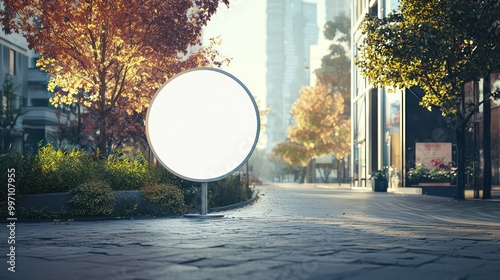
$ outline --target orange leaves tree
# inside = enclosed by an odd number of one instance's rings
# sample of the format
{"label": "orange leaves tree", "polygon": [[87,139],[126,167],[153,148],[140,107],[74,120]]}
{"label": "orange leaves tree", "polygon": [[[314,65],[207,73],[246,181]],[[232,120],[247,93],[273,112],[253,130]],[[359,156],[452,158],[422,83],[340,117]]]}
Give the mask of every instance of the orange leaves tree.
{"label": "orange leaves tree", "polygon": [[[344,112],[344,99],[340,93],[331,94],[327,86],[323,84],[319,83],[313,87],[303,87],[299,97],[292,106],[291,112],[296,124],[291,126],[288,131],[289,142],[282,145],[278,145],[274,152],[276,153],[283,149],[287,152],[282,155],[286,162],[292,163],[287,158],[300,158],[297,162],[304,167],[313,160],[323,155],[333,154],[340,160],[347,156],[350,151],[350,121],[345,119]],[[295,153],[294,157],[289,154]]]}
{"label": "orange leaves tree", "polygon": [[205,65],[221,65],[216,52],[212,47],[204,48],[199,47],[202,28],[216,11],[220,2],[229,5],[229,0],[181,0],[173,1],[151,0],[85,0],[77,1],[55,0],[4,0],[5,9],[0,14],[3,28],[6,33],[21,32],[27,40],[30,48],[41,54],[36,66],[50,74],[48,89],[56,93],[50,102],[54,104],[71,104],[75,102],[82,103],[98,115],[98,146],[101,152],[107,153],[106,121],[119,102],[127,106],[119,109],[131,114],[146,109],[154,92],[170,77],[185,69]]}

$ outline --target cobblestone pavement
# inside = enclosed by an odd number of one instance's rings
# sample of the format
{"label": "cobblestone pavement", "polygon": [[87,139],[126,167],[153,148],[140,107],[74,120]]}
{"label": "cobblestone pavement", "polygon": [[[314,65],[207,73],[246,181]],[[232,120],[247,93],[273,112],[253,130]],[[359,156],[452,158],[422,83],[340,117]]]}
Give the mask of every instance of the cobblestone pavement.
{"label": "cobblestone pavement", "polygon": [[500,203],[484,201],[456,201],[445,198],[420,195],[404,195],[353,191],[344,187],[289,184],[260,186],[260,199],[253,205],[225,212],[222,219],[204,220],[180,218],[66,222],[17,222],[16,227],[16,273],[7,271],[6,256],[9,252],[5,223],[1,231],[0,250],[3,262],[0,279],[109,279],[114,280],[137,279],[392,279],[500,279]]}

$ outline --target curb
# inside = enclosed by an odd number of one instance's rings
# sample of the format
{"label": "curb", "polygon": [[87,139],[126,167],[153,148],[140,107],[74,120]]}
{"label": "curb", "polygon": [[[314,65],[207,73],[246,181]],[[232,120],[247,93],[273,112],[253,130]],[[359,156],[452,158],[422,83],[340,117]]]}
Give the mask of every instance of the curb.
{"label": "curb", "polygon": [[208,209],[208,212],[218,212],[230,210],[243,207],[253,203],[257,198],[258,200],[259,191],[257,191],[251,199],[238,203],[225,206],[217,207]]}

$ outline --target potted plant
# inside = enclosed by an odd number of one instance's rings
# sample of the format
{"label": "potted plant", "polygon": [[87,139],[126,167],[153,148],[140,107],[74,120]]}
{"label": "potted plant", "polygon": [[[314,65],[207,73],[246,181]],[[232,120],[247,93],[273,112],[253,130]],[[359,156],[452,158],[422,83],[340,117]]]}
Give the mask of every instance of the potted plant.
{"label": "potted plant", "polygon": [[388,176],[386,168],[382,169],[384,170],[378,170],[371,175],[370,179],[374,181],[372,185],[372,189],[376,192],[386,192],[388,187]]}

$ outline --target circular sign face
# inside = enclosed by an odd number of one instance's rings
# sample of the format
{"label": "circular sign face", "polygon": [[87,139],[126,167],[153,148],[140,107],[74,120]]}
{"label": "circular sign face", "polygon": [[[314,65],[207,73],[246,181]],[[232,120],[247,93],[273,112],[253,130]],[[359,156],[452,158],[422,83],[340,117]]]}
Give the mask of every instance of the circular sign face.
{"label": "circular sign face", "polygon": [[240,168],[248,159],[255,148],[259,137],[260,127],[260,118],[256,103],[249,91],[242,82],[232,75],[219,69],[202,67],[185,71],[169,79],[155,94],[149,106],[146,121],[146,132],[149,144],[158,161],[169,171],[182,178],[193,181],[202,182],[214,181],[225,177]]}

